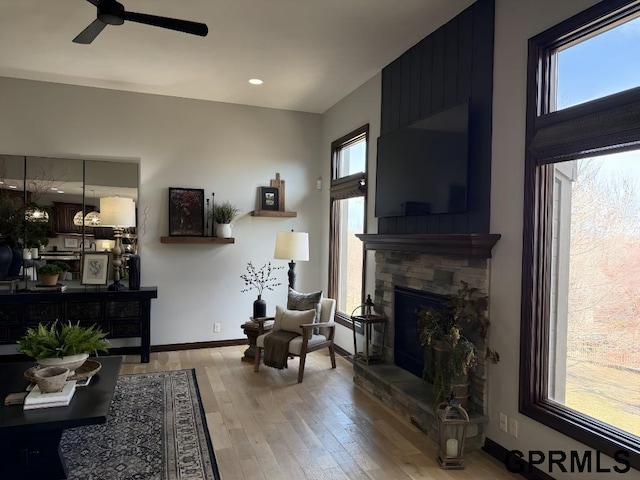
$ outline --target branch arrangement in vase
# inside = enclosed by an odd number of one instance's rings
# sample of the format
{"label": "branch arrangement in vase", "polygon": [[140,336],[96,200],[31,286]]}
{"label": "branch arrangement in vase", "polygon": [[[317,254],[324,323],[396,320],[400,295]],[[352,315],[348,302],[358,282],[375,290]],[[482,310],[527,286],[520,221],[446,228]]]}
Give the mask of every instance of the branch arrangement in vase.
{"label": "branch arrangement in vase", "polygon": [[261,296],[264,290],[274,290],[274,288],[282,284],[273,276],[275,271],[285,268],[283,266],[277,267],[273,267],[270,261],[257,270],[253,265],[251,261],[246,266],[247,272],[239,277],[245,282],[245,288],[240,291],[247,292],[254,289],[258,291],[258,295]]}

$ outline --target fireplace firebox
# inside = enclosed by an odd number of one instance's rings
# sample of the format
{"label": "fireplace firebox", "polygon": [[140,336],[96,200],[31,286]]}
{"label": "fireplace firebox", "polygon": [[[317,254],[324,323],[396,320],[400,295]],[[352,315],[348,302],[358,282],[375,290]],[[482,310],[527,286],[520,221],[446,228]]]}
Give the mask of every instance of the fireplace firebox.
{"label": "fireplace firebox", "polygon": [[394,363],[398,366],[421,378],[424,367],[424,348],[420,344],[417,331],[417,313],[426,308],[442,308],[445,297],[439,294],[398,286],[394,287],[394,326],[395,330],[394,341]]}

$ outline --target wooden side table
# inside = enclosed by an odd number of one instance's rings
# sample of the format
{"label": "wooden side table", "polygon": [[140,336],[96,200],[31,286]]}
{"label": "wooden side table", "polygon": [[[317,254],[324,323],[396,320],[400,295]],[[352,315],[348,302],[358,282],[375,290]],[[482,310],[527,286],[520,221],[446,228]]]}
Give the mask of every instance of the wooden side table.
{"label": "wooden side table", "polygon": [[256,340],[258,336],[271,330],[272,330],[274,321],[273,317],[263,317],[255,319],[251,317],[249,321],[245,322],[241,326],[249,341],[249,347],[245,350],[244,355],[240,360],[253,363],[255,356],[257,347],[256,346]]}

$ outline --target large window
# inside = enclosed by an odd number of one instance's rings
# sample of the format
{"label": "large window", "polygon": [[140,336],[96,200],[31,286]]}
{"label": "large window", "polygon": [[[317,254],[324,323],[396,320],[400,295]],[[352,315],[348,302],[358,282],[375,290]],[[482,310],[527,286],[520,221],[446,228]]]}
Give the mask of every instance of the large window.
{"label": "large window", "polygon": [[640,468],[640,315],[640,129],[640,77],[636,67],[630,68],[640,37],[640,1],[611,0],[603,2],[530,40],[529,57],[523,263],[521,350],[520,411],[611,456],[623,450],[634,468]]}
{"label": "large window", "polygon": [[337,318],[339,322],[350,325],[349,315],[363,302],[364,266],[364,256],[363,243],[355,236],[366,231],[366,170],[368,131],[368,124],[333,142],[332,150],[331,216],[329,290],[329,295],[337,300]]}

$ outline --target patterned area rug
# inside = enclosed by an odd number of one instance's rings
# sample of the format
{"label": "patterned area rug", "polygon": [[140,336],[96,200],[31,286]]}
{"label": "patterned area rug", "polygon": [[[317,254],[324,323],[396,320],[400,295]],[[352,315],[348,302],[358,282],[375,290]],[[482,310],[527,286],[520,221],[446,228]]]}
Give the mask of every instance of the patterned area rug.
{"label": "patterned area rug", "polygon": [[65,430],[60,444],[69,472],[68,480],[220,480],[201,402],[194,370],[173,371],[120,376],[106,424],[89,426]]}

